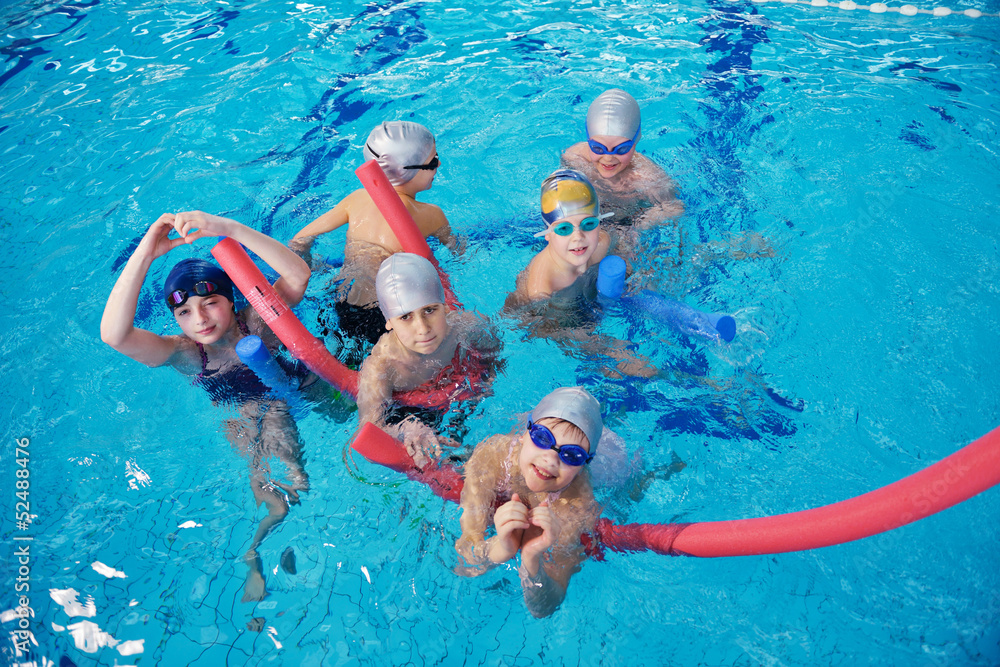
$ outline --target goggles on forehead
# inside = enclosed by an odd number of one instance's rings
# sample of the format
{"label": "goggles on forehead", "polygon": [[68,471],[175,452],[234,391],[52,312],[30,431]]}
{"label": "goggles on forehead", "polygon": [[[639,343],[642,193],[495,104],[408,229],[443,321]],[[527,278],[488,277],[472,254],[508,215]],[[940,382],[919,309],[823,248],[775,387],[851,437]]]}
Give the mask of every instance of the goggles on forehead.
{"label": "goggles on forehead", "polygon": [[634,146],[636,140],[639,135],[640,128],[637,128],[636,132],[632,139],[621,143],[612,148],[609,148],[598,142],[588,137],[588,144],[591,151],[595,154],[601,155],[608,154],[623,155],[629,152]]}
{"label": "goggles on forehead", "polygon": [[532,422],[529,417],[527,424],[528,433],[534,445],[541,449],[554,449],[562,462],[571,466],[581,466],[590,462],[593,457],[581,445],[571,444],[557,445],[555,436],[546,426]]}
{"label": "goggles on forehead", "polygon": [[[577,226],[567,220],[563,220],[552,224],[540,232],[533,235],[536,237],[542,237],[551,229],[557,236],[570,236]],[[615,214],[612,211],[599,216],[593,216],[584,218],[578,225],[581,232],[590,232],[597,228],[601,220]]]}
{"label": "goggles on forehead", "polygon": [[199,281],[192,286],[192,293],[182,289],[175,290],[168,294],[166,299],[168,306],[172,309],[176,308],[184,304],[188,300],[189,296],[194,296],[205,297],[217,293],[219,288],[216,284],[210,281]]}

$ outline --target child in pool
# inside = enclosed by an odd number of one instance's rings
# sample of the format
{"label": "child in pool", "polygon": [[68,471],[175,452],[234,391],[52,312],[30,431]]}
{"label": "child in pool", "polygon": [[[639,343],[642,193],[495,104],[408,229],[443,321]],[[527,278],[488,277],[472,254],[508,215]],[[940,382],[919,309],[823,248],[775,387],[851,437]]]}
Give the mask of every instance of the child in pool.
{"label": "child in pool", "polygon": [[582,347],[586,353],[609,356],[616,360],[618,372],[628,375],[650,377],[658,372],[644,360],[628,351],[628,343],[593,333],[595,322],[587,317],[597,296],[596,283],[599,263],[607,255],[610,242],[609,235],[601,227],[600,202],[594,187],[584,174],[571,169],[559,169],[543,181],[541,189],[541,210],[546,229],[536,235],[546,238],[547,246],[534,257],[527,268],[517,277],[515,290],[506,299],[505,310],[521,318],[533,335],[551,338]]}
{"label": "child in pool", "polygon": [[[541,400],[531,413],[526,428],[509,435],[495,435],[479,443],[465,467],[465,482],[461,497],[461,536],[456,543],[456,550],[465,564],[457,569],[462,574],[475,577],[495,565],[521,555],[519,571],[526,605],[535,617],[550,615],[564,599],[569,580],[585,557],[580,541],[581,534],[592,531],[600,510],[594,498],[589,475],[584,469],[596,452],[603,426],[599,402],[581,387],[557,389]],[[487,540],[486,533],[492,524],[496,534]]]}
{"label": "child in pool", "polygon": [[655,163],[635,150],[641,136],[639,105],[632,96],[620,89],[610,89],[597,97],[588,109],[586,127],[589,141],[576,143],[564,152],[561,163],[588,175],[606,208],[615,212],[609,224],[644,228],[677,217],[684,211],[683,204],[676,198],[674,181]]}
{"label": "child in pool", "polygon": [[[445,391],[453,395],[463,393],[468,386],[477,392],[484,392],[498,369],[499,340],[486,320],[471,312],[447,310],[445,295],[437,270],[426,258],[414,254],[399,252],[382,261],[376,280],[379,307],[385,318],[387,332],[383,334],[362,366],[359,379],[358,410],[359,425],[370,422],[384,429],[403,442],[419,468],[427,464],[429,456],[440,457],[441,451],[435,431],[442,415],[431,410],[396,407],[392,405],[392,392],[425,388]],[[433,428],[422,421],[434,422]]]}
{"label": "child in pool", "polygon": [[534,236],[544,236],[547,246],[533,258],[527,269],[518,276],[516,289],[507,300],[507,307],[516,307],[544,299],[558,298],[571,300],[580,294],[584,294],[595,284],[597,264],[607,255],[610,239],[606,231],[600,227],[601,220],[599,199],[593,186],[584,174],[573,170],[561,169],[554,172],[543,181],[541,188],[541,209],[546,228]]}
{"label": "child in pool", "polygon": [[[586,122],[588,141],[574,144],[562,156],[562,164],[585,174],[593,184],[605,209],[611,212],[607,224],[611,232],[613,252],[632,262],[639,253],[639,231],[678,217],[684,212],[683,203],[676,198],[676,184],[655,162],[637,152],[636,147],[641,135],[640,108],[632,96],[620,89],[610,89],[597,97],[589,107]],[[675,244],[678,258],[686,252],[697,255],[696,265],[703,265],[719,259],[754,259],[773,256],[773,251],[766,240],[754,231],[732,239],[720,245],[699,247],[689,252],[682,231],[678,226]],[[674,281],[681,279],[675,273],[684,267],[678,266],[678,260],[665,260]],[[669,252],[669,248],[650,251],[651,255],[662,256]]]}
{"label": "child in pool", "polygon": [[[214,401],[233,401],[239,409],[240,418],[226,421],[227,438],[240,450],[251,454],[251,485],[257,504],[264,503],[269,514],[261,521],[245,559],[249,568],[243,601],[260,600],[267,594],[257,549],[271,528],[288,514],[288,499],[274,487],[282,488],[291,502],[298,502],[298,492],[309,488],[296,427],[284,402],[274,400],[249,368],[240,361],[235,350],[236,343],[246,335],[259,335],[272,350],[279,342],[252,307],[235,313],[233,283],[219,267],[203,260],[189,259],[179,262],[169,274],[163,287],[166,301],[183,334],[163,336],[134,326],[137,304],[142,285],[152,262],[175,248],[204,237],[228,236],[247,246],[281,275],[273,287],[290,306],[300,302],[311,273],[304,261],[281,243],[230,219],[197,211],[162,215],[149,228],[125,266],[110,295],[101,322],[101,339],[118,351],[150,367],[168,365],[189,376],[209,392]],[[266,457],[275,455],[286,464],[291,485],[270,479],[266,472]],[[176,231],[181,237],[170,239],[169,232]]]}
{"label": "child in pool", "polygon": [[[361,187],[343,199],[333,208],[300,230],[289,245],[309,261],[309,252],[316,237],[348,224],[343,262],[340,274],[343,281],[335,306],[342,330],[351,337],[376,343],[384,331],[385,322],[376,306],[375,276],[382,260],[403,249],[390,227],[365,189]],[[417,123],[405,121],[383,122],[370,132],[364,148],[365,159],[377,161],[407,208],[424,237],[434,236],[451,249],[456,249],[457,241],[442,210],[436,205],[416,201],[417,194],[431,188],[440,163],[434,138],[428,129]]]}

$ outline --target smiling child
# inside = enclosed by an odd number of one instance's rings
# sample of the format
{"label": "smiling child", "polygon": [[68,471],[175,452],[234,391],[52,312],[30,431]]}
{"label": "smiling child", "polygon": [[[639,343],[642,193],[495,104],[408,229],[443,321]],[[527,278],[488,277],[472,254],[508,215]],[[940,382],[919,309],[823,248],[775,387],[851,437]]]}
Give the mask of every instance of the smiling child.
{"label": "smiling child", "polygon": [[[161,335],[135,327],[137,303],[145,277],[153,261],[177,247],[207,237],[228,236],[242,243],[281,275],[273,287],[290,307],[302,300],[311,272],[303,260],[281,243],[236,221],[196,211],[163,215],[151,225],[123,269],[107,301],[101,323],[101,339],[116,350],[149,367],[167,365],[191,377],[212,396],[213,401],[231,403],[239,410],[239,419],[226,419],[226,436],[237,449],[251,457],[251,487],[257,504],[264,503],[269,513],[259,525],[245,559],[249,568],[244,591],[243,601],[261,600],[266,594],[262,566],[256,551],[268,532],[287,515],[289,502],[298,503],[298,492],[308,490],[308,479],[303,468],[297,429],[285,403],[275,399],[236,353],[235,344],[246,335],[258,335],[271,350],[278,348],[278,339],[251,307],[235,312],[233,283],[222,269],[202,259],[185,259],[173,267],[164,284],[164,299],[183,335]],[[272,454],[286,464],[290,483],[282,483],[269,474],[267,460]],[[177,232],[180,238],[169,238],[170,232]]]}
{"label": "smiling child", "polygon": [[610,240],[608,235],[600,226],[601,217],[599,201],[593,186],[584,174],[573,170],[561,169],[554,172],[543,181],[541,188],[541,212],[546,228],[534,236],[544,236],[547,246],[534,257],[527,268],[518,277],[515,291],[507,299],[507,308],[521,306],[557,295],[571,299],[592,287],[596,279],[596,265],[606,256]]}
{"label": "smiling child", "polygon": [[562,164],[587,174],[596,189],[606,209],[615,212],[608,224],[644,228],[679,216],[684,210],[683,204],[676,198],[674,182],[655,162],[637,152],[636,147],[642,136],[639,106],[632,96],[620,89],[610,89],[597,97],[588,109],[586,125],[588,140],[573,145],[562,155]]}
{"label": "smiling child", "polygon": [[[569,580],[585,557],[580,541],[580,534],[591,531],[601,510],[594,499],[589,476],[585,469],[595,455],[603,427],[600,406],[597,400],[581,387],[559,388],[541,400],[530,414],[525,427],[512,434],[492,436],[478,445],[465,467],[465,482],[461,497],[461,536],[455,547],[465,564],[457,568],[462,575],[475,576],[520,554],[521,560],[519,570],[525,602],[530,612],[537,617],[550,615],[565,597]],[[487,539],[486,533],[492,524],[496,534]]]}

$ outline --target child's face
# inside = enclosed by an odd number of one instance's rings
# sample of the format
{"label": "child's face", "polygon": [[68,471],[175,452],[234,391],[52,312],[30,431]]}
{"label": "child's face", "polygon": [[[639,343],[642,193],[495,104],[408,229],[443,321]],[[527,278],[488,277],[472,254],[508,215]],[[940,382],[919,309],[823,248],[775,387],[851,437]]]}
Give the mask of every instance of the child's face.
{"label": "child's face", "polygon": [[[635,145],[625,155],[617,155],[612,153],[604,154],[598,154],[588,150],[589,159],[595,166],[599,175],[604,178],[611,178],[626,169],[635,153]],[[628,137],[597,135],[589,138],[600,143],[610,150],[624,142],[629,141]]]}
{"label": "child's face", "polygon": [[390,318],[386,325],[387,329],[395,331],[397,337],[404,347],[416,353],[426,355],[434,353],[446,338],[450,330],[447,318],[447,311],[444,303],[433,303],[395,318]]}
{"label": "child's face", "polygon": [[[408,184],[414,193],[428,190],[432,187],[434,179],[437,173],[437,169],[422,169],[414,171],[418,172]],[[428,164],[437,156],[436,143],[434,143],[429,154],[424,159],[423,164]]]}
{"label": "child's face", "polygon": [[[582,231],[580,227],[581,223],[585,218],[592,217],[585,214],[578,214],[563,219],[551,225],[545,235],[551,251],[564,261],[575,267],[586,267],[590,259],[596,250],[599,242],[600,226],[588,231]],[[568,236],[560,236],[555,231],[555,227],[564,222],[570,222],[573,226],[573,230]]]}
{"label": "child's face", "polygon": [[204,297],[191,296],[182,304],[173,310],[173,315],[185,335],[197,342],[203,344],[213,344],[223,337],[233,324],[234,320],[233,303],[223,296],[218,294],[212,294]]}
{"label": "child's face", "polygon": [[[544,449],[534,444],[529,433],[526,429],[521,438],[521,448],[519,456],[519,468],[528,488],[533,492],[554,492],[564,490],[584,468],[584,466],[571,466],[562,461],[555,449]],[[577,444],[589,452],[589,445],[585,437],[580,437],[577,431],[576,437],[569,437],[567,433],[569,426],[566,422],[551,423],[548,419],[541,419],[538,423],[547,426],[556,438],[557,447],[566,444]]]}

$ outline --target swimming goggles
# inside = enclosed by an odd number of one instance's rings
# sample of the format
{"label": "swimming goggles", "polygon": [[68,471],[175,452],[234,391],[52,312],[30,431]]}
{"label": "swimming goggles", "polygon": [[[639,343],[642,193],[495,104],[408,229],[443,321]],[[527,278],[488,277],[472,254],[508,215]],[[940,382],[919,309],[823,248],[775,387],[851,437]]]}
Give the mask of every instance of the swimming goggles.
{"label": "swimming goggles", "polygon": [[534,445],[541,449],[554,449],[563,463],[572,466],[581,466],[590,462],[593,457],[581,446],[577,444],[571,444],[557,445],[555,436],[546,426],[533,423],[529,417],[527,424],[528,433]]}
{"label": "swimming goggles", "polygon": [[[613,212],[609,212],[600,216],[583,218],[578,226],[581,232],[590,232],[597,228],[601,220],[614,214]],[[566,220],[555,223],[550,227],[556,235],[565,237],[571,235],[577,226]],[[536,237],[543,237],[549,230],[549,226],[546,229],[533,235]]]}
{"label": "swimming goggles", "polygon": [[168,295],[166,299],[168,304],[172,309],[183,305],[191,295],[202,297],[208,296],[214,294],[218,291],[218,287],[215,283],[208,281],[199,281],[192,286],[192,294],[185,290],[181,289],[175,290]]}
{"label": "swimming goggles", "polygon": [[632,149],[639,134],[641,128],[637,128],[636,132],[632,139],[621,143],[610,149],[602,144],[588,137],[588,144],[591,151],[595,154],[603,155],[608,154],[623,155],[627,153]]}
{"label": "swimming goggles", "polygon": [[435,155],[427,164],[423,165],[412,165],[404,166],[403,169],[433,170],[438,169],[441,163],[438,155]]}
{"label": "swimming goggles", "polygon": [[[403,167],[403,169],[432,170],[438,169],[441,163],[439,157],[436,153],[433,158],[426,164],[422,165],[408,165]],[[383,157],[371,149],[370,145],[366,144],[366,147],[377,160]]]}

